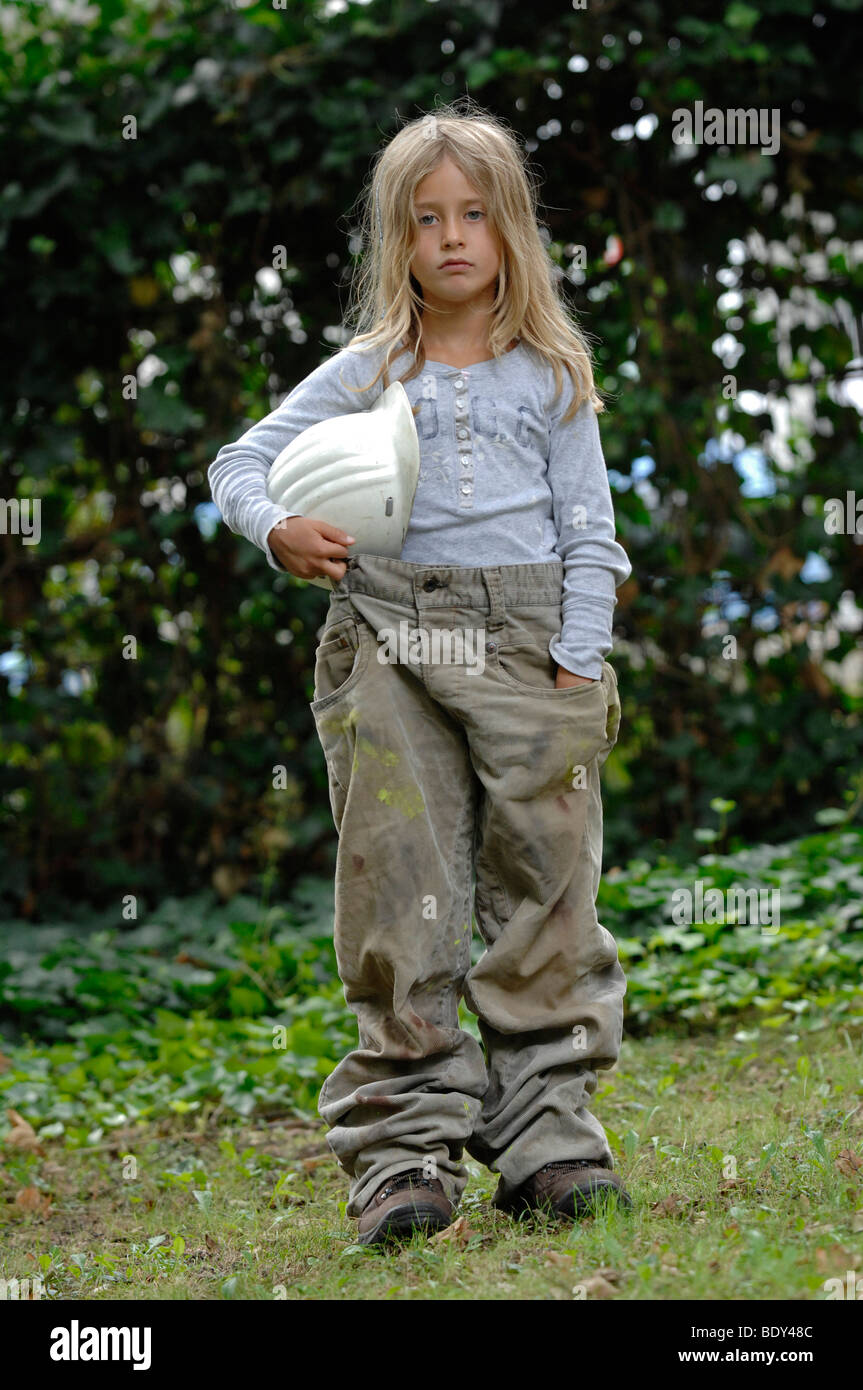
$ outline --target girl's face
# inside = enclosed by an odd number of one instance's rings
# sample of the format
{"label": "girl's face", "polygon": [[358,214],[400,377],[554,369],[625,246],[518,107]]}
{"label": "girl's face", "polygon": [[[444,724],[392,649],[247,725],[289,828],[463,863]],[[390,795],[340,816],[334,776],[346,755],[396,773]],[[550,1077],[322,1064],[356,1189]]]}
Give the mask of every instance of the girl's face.
{"label": "girl's face", "polygon": [[[411,271],[420,284],[424,298],[431,308],[448,308],[473,302],[486,308],[493,299],[495,280],[499,270],[502,248],[500,240],[489,222],[485,203],[456,164],[447,156],[440,165],[419,183],[414,196],[413,217],[416,230],[416,249],[410,264]],[[461,262],[448,268],[446,261]]]}

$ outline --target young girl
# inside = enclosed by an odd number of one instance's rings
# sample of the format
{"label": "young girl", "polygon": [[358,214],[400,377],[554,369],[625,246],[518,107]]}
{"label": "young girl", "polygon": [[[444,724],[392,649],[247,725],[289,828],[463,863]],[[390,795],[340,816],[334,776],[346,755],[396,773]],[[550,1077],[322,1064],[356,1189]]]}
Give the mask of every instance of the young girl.
{"label": "young girl", "polygon": [[[587,1108],[601,1069],[614,1065],[621,1045],[625,980],[614,940],[596,917],[603,835],[599,772],[617,738],[620,716],[616,677],[607,661],[616,589],[632,571],[616,533],[596,414],[601,409],[585,341],[558,294],[536,221],[535,199],[516,138],[496,117],[453,105],[405,125],[378,156],[366,210],[369,245],[359,278],[359,333],[296,386],[277,409],[220,452],[208,470],[213,496],[229,528],[259,545],[271,566],[299,577],[330,576],[334,585],[316,660],[312,711],[327,763],[331,805],[339,839],[335,888],[334,944],[347,1004],[358,1018],[359,1046],[340,1062],[322,1088],[319,1104],[331,1148],[351,1180],[348,1209],[363,1244],[450,1224],[467,1179],[464,1150],[500,1174],[494,1205],[512,1213],[537,1209],[574,1219],[611,1193],[628,1206],[603,1127]],[[402,380],[414,410],[421,450],[420,476],[401,558],[351,553],[348,532],[272,504],[265,489],[271,463],[296,435],[319,420],[371,406],[392,379]],[[394,658],[381,646],[407,622],[414,655]],[[458,1023],[460,996],[479,1020],[484,1049]],[[473,912],[487,951],[471,969],[470,942]],[[478,654],[481,660],[452,660],[453,650]]]}

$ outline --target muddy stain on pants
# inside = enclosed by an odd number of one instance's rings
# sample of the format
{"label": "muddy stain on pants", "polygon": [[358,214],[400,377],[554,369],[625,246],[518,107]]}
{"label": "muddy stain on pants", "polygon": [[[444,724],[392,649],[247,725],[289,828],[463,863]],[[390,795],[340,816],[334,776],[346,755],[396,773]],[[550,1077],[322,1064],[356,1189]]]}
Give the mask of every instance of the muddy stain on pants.
{"label": "muddy stain on pants", "polygon": [[[319,1111],[329,1127],[327,1142],[351,1180],[347,1214],[355,1217],[386,1178],[431,1158],[450,1199],[457,1201],[467,1182],[464,1151],[499,1173],[498,1201],[546,1162],[590,1157],[614,1167],[605,1131],[586,1106],[596,1087],[596,1070],[614,1065],[620,1050],[626,982],[613,937],[598,921],[595,903],[601,871],[602,831],[600,769],[617,739],[620,711],[615,671],[604,661],[601,681],[557,690],[548,641],[561,627],[562,564],[557,562],[478,567],[432,566],[364,553],[353,557],[334,589],[316,657],[313,714],[326,759],[332,812],[339,838],[335,880],[334,944],[346,1002],[358,1019],[359,1046],[337,1065],[320,1092]],[[484,1048],[458,1025],[460,996],[477,1018]],[[487,950],[471,969],[470,943],[473,914]]]}

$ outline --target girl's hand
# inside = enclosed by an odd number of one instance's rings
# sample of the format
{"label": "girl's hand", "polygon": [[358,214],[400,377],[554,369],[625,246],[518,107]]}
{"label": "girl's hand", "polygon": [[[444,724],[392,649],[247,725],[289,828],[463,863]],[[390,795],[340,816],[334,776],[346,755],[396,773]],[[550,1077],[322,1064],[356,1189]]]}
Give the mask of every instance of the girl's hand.
{"label": "girl's hand", "polygon": [[306,579],[327,576],[338,582],[346,572],[344,560],[339,558],[348,554],[347,547],[356,539],[344,531],[324,521],[299,516],[293,517],[271,529],[267,537],[268,544],[276,559],[295,577]]}
{"label": "girl's hand", "polygon": [[588,678],[572,673],[558,664],[555,683],[555,688],[567,688],[572,686],[595,683],[595,678]]}

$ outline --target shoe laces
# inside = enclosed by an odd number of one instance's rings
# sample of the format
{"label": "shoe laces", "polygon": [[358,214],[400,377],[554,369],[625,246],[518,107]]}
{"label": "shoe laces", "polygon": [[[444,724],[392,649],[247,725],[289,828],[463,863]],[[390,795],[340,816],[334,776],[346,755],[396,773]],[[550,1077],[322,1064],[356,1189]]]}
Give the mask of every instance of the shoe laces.
{"label": "shoe laces", "polygon": [[551,1170],[570,1170],[605,1166],[598,1160],[565,1160],[547,1163],[540,1171],[543,1172]]}
{"label": "shoe laces", "polygon": [[433,1180],[428,1179],[418,1167],[398,1174],[388,1182],[386,1186],[379,1195],[384,1198],[391,1193],[407,1187],[425,1186],[431,1189]]}

